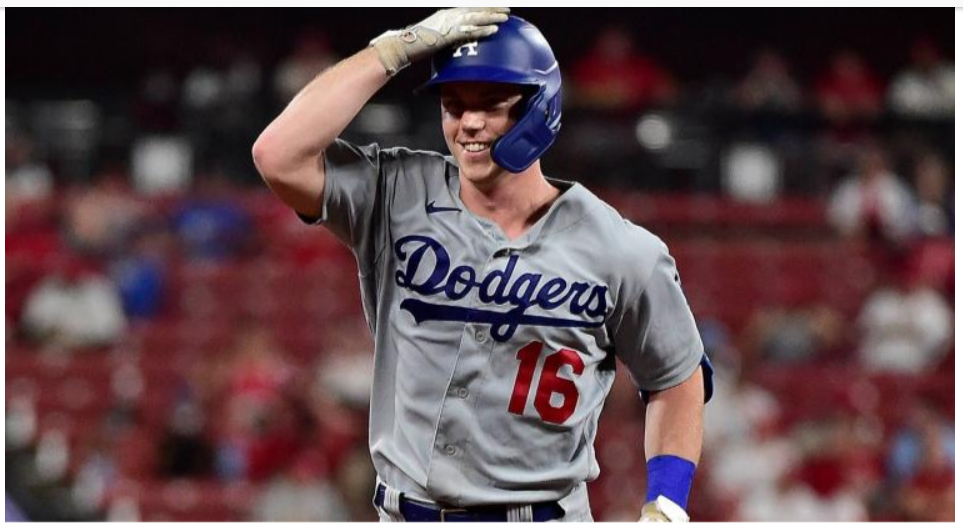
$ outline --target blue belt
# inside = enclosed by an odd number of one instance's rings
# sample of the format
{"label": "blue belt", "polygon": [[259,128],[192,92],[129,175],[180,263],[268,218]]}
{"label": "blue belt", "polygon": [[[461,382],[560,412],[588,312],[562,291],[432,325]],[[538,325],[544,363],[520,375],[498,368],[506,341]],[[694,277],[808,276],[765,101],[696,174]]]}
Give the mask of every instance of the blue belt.
{"label": "blue belt", "polygon": [[[442,508],[424,505],[418,502],[406,500],[402,493],[399,500],[400,511],[406,521],[423,522],[441,522],[445,521],[470,522],[508,521],[508,507],[504,505],[496,505],[465,508]],[[559,519],[564,516],[565,512],[557,502],[544,502],[531,505],[532,509],[533,521],[541,522]],[[384,508],[385,486],[379,483],[374,501],[379,508]]]}

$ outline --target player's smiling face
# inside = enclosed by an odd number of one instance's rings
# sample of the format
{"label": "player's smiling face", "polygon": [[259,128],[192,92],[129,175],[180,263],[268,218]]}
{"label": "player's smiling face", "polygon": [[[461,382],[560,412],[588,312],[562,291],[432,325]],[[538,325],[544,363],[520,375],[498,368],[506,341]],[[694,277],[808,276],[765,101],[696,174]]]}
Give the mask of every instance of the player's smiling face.
{"label": "player's smiling face", "polygon": [[483,181],[505,171],[493,161],[490,153],[491,145],[496,139],[509,131],[516,121],[515,115],[523,97],[522,88],[514,85],[492,83],[467,82],[443,84],[441,94],[442,121],[444,135],[449,149],[457,162],[463,175],[473,181]]}

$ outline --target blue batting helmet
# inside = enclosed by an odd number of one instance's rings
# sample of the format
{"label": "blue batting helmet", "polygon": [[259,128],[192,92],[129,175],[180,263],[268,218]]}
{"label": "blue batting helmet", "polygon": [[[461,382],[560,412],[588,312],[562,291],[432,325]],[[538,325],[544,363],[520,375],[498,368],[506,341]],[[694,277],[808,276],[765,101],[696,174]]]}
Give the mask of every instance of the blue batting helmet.
{"label": "blue batting helmet", "polygon": [[475,42],[469,42],[435,54],[431,63],[432,69],[431,78],[421,89],[437,89],[441,84],[456,82],[491,82],[533,87],[534,93],[527,97],[525,110],[512,129],[496,140],[491,149],[492,158],[500,166],[511,172],[521,172],[533,164],[553,144],[561,125],[561,75],[557,61],[547,41],[535,26],[516,16],[510,16],[506,22],[499,24],[499,30],[494,35]]}

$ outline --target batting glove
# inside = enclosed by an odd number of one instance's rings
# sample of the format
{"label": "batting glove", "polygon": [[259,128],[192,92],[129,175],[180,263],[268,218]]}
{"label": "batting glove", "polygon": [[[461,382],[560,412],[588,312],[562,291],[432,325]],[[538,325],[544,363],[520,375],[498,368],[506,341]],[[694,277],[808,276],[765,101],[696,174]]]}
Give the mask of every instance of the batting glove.
{"label": "batting glove", "polygon": [[369,45],[374,47],[389,76],[393,76],[413,62],[432,55],[436,51],[453,45],[480,39],[494,34],[498,29],[496,24],[507,21],[510,9],[506,8],[452,8],[439,11],[419,23],[402,30],[391,30],[372,40]]}
{"label": "batting glove", "polygon": [[642,514],[639,522],[658,522],[689,523],[689,517],[684,509],[672,501],[665,497],[660,495],[655,500],[645,504],[642,509]]}

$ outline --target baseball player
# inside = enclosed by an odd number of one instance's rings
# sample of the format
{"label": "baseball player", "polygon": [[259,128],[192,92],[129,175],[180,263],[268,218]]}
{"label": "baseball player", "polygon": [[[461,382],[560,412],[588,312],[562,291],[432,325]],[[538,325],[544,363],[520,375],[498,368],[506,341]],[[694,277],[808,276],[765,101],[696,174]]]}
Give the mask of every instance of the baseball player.
{"label": "baseball player", "polygon": [[[324,72],[304,88],[260,136],[253,149],[255,163],[269,187],[306,222],[325,225],[351,249],[357,260],[365,313],[376,346],[370,422],[370,451],[379,478],[373,499],[383,521],[591,521],[585,484],[600,474],[593,444],[603,403],[614,381],[615,357],[624,362],[647,404],[644,449],[648,457],[648,490],[642,513],[644,520],[687,521],[686,501],[701,449],[703,404],[711,395],[711,372],[672,257],[658,237],[627,221],[582,186],[544,176],[539,160],[560,132],[562,76],[550,46],[536,27],[500,8],[458,8],[439,11],[420,23],[376,37],[368,47]],[[431,56],[432,74],[424,89],[439,96],[442,128],[450,154],[347,143],[337,137],[378,90],[409,64]]]}

